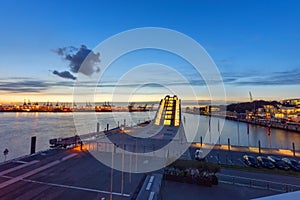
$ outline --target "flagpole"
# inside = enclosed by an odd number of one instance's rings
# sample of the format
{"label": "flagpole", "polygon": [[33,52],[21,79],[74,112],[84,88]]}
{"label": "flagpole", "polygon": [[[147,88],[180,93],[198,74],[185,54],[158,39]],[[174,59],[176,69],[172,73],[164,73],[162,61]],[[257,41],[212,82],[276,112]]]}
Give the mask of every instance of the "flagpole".
{"label": "flagpole", "polygon": [[210,141],[210,145],[211,143],[211,114],[209,117],[209,127]]}
{"label": "flagpole", "polygon": [[129,180],[130,185],[131,184],[131,180],[132,166],[132,160],[133,146],[132,142],[133,138],[134,137],[130,137],[130,150],[131,148],[130,153],[130,165]]}
{"label": "flagpole", "polygon": [[121,180],[121,193],[123,196],[124,188],[124,155],[125,151],[124,146],[124,142],[125,126],[125,120],[124,122],[124,128],[122,132],[122,165]]}
{"label": "flagpole", "polygon": [[247,123],[247,129],[248,143],[248,148],[250,146],[249,137],[249,133],[250,125],[251,124]]}
{"label": "flagpole", "polygon": [[221,147],[220,140],[220,131],[219,122],[219,118],[218,121],[218,126],[219,140],[219,145],[218,158],[218,165],[220,162],[220,151]]}
{"label": "flagpole", "polygon": [[218,127],[219,139],[219,147],[220,145],[220,133],[219,120],[218,121]]}
{"label": "flagpole", "polygon": [[238,146],[240,146],[240,142],[239,129],[239,118],[238,120],[237,127],[238,141]]}
{"label": "flagpole", "polygon": [[114,162],[114,153],[115,145],[113,145],[112,148],[112,159],[111,174],[111,178],[110,193],[110,200],[112,200],[112,196],[113,184],[113,176]]}

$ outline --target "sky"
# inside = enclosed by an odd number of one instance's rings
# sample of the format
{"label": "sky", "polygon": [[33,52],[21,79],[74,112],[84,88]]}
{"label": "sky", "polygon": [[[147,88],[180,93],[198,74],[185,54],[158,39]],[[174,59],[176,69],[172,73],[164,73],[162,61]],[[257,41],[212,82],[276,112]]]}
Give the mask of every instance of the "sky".
{"label": "sky", "polygon": [[[254,99],[279,100],[290,98],[300,98],[300,11],[300,2],[296,0],[278,1],[254,0],[235,1],[231,0],[225,1],[203,0],[195,1],[159,0],[145,1],[66,1],[51,0],[46,1],[28,0],[29,1],[0,0],[0,103],[21,102],[26,99],[33,101],[73,101],[74,86],[81,80],[91,85],[91,76],[99,77],[97,90],[97,101],[129,100],[134,101],[143,101],[161,99],[165,93],[171,92],[170,85],[174,85],[182,91],[187,91],[182,81],[187,81],[196,94],[196,99],[205,100],[210,99],[210,94],[206,85],[190,63],[175,55],[164,51],[147,49],[126,54],[122,56],[112,64],[104,73],[102,63],[105,53],[97,51],[97,46],[107,39],[121,32],[142,27],[158,27],[170,29],[184,34],[199,43],[206,51],[216,65],[224,82],[226,97],[227,101],[248,101],[250,90]],[[88,55],[92,55],[88,68],[80,69],[82,61]],[[121,81],[123,85],[116,90],[115,85]],[[111,94],[113,90],[119,92],[113,99]],[[191,98],[189,94],[182,93],[184,99]],[[178,73],[183,77],[181,83],[177,78]],[[128,72],[136,69],[134,76]],[[158,63],[162,65],[146,65],[150,63]],[[155,70],[159,66],[162,70]],[[130,91],[130,95],[123,92]],[[99,73],[103,74],[100,79]]]}

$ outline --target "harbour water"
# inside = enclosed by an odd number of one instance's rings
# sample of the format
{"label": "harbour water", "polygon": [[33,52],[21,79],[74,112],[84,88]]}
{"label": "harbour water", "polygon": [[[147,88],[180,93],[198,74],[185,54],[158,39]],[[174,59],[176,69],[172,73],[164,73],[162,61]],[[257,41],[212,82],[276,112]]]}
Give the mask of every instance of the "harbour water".
{"label": "harbour water", "polygon": [[[230,144],[240,146],[247,146],[258,147],[258,142],[260,141],[262,147],[269,148],[273,148],[288,149],[292,150],[292,143],[295,143],[295,150],[300,150],[300,133],[278,129],[270,128],[262,126],[250,124],[229,120],[222,118],[211,117],[211,120],[208,116],[188,114],[183,114],[187,125],[185,126],[190,126],[195,123],[199,123],[199,127],[197,133],[194,137],[187,133],[186,133],[188,141],[200,142],[202,136],[203,143],[228,144],[228,137],[230,140]],[[221,127],[224,122],[224,128]]]}
{"label": "harbour water", "polygon": [[[53,138],[74,136],[76,133],[76,129],[74,123],[73,113],[69,112],[70,113],[40,112],[41,113],[35,112],[4,112],[0,114],[0,140],[1,138],[0,147],[0,162],[4,161],[3,151],[7,148],[9,151],[6,160],[30,154],[30,142],[32,136],[36,136],[37,140],[36,145],[36,151],[40,151],[49,149],[49,139]],[[125,112],[106,112],[98,113],[80,112],[76,113],[77,125],[84,124],[88,128],[87,132],[96,132],[97,124],[91,124],[88,119],[91,114],[96,114],[97,120],[100,124],[100,130],[104,130],[107,123],[110,124],[110,128],[116,127],[118,122],[123,125],[125,119],[128,126],[134,125],[145,120],[149,120],[154,118],[155,112],[131,112],[133,113]]]}
{"label": "harbour water", "polygon": [[[36,150],[39,151],[49,149],[49,139],[53,138],[73,136],[76,132],[73,117],[73,113],[43,113],[25,112],[17,113],[0,113],[0,162],[4,161],[3,151],[6,147],[9,151],[6,159],[11,159],[29,154],[30,150],[30,140],[32,136],[37,136]],[[275,148],[292,149],[292,143],[295,143],[296,150],[300,150],[300,133],[293,132],[277,129],[271,129],[269,135],[267,128],[254,125],[249,125],[249,134],[247,134],[247,124],[218,118],[212,118],[209,124],[209,117],[189,114],[183,114],[184,122],[186,127],[191,127],[199,122],[199,128],[197,128],[195,136],[191,135],[190,131],[186,130],[186,134],[188,142],[200,142],[201,138],[207,143],[216,143],[227,144],[229,137],[231,145],[250,146],[258,146],[258,141],[262,142],[260,147]],[[131,126],[143,121],[153,119],[156,113],[154,112],[110,113],[96,113],[97,119],[100,123],[100,130],[104,130],[106,124],[110,124],[110,128],[116,127],[118,122],[121,124],[126,120],[126,125]],[[88,124],[89,130],[86,132],[92,132],[96,131],[96,124],[89,124],[88,117],[91,113],[76,113],[78,119],[76,123]],[[224,121],[224,127],[218,126]],[[220,140],[214,137],[220,135]],[[209,130],[210,123],[210,132]]]}

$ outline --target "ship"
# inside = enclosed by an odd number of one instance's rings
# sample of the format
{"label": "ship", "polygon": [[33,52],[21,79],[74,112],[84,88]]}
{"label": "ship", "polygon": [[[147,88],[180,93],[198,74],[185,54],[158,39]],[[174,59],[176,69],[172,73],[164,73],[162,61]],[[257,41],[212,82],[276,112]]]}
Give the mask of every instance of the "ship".
{"label": "ship", "polygon": [[109,103],[109,102],[106,103],[105,101],[104,104],[103,104],[100,106],[96,106],[95,109],[96,112],[112,112],[112,107]]}
{"label": "ship", "polygon": [[140,106],[135,107],[135,103],[130,103],[128,106],[128,111],[131,112],[143,112],[150,111],[151,107],[147,107],[147,104],[143,105],[144,106],[138,105]]}

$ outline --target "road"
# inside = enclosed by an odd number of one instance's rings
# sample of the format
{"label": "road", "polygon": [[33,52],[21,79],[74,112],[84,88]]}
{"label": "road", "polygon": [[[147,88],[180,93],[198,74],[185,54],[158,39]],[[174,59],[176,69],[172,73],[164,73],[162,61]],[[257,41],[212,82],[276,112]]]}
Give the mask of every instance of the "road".
{"label": "road", "polygon": [[163,200],[185,200],[212,199],[233,200],[231,199],[243,200],[247,200],[255,198],[278,194],[276,191],[264,190],[246,187],[236,186],[238,185],[221,184],[212,187],[208,187],[190,184],[186,183],[182,183],[169,181],[164,181],[162,185],[162,189],[161,198]]}

